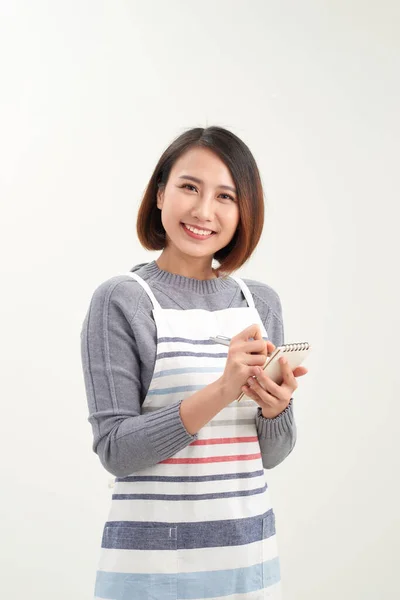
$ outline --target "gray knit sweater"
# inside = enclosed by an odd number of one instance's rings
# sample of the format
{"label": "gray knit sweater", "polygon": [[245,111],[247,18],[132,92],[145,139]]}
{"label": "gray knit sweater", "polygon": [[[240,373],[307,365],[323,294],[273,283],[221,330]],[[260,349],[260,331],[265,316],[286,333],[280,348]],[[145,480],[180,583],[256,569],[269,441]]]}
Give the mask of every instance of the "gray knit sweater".
{"label": "gray knit sweater", "polygon": [[[90,421],[93,432],[93,449],[106,470],[117,477],[124,477],[137,471],[154,465],[170,457],[191,443],[198,436],[189,434],[182,423],[179,412],[180,401],[153,412],[141,414],[141,410],[154,370],[156,351],[156,327],[152,315],[152,306],[148,296],[140,285],[128,275],[117,275],[100,284],[94,291],[81,330],[81,357]],[[236,282],[229,278],[200,280],[170,273],[159,268],[156,261],[136,265],[132,269],[148,283],[162,308],[220,310],[225,308],[247,306],[247,302]],[[256,423],[264,468],[270,469],[282,462],[292,450],[296,441],[296,426],[293,418],[293,398],[285,411],[273,419],[266,419],[261,414],[261,408],[257,410]],[[281,303],[278,294],[267,284],[244,278],[253,296],[255,304],[270,339],[276,346],[284,344],[284,334]],[[162,423],[167,417],[169,426],[167,432]]]}

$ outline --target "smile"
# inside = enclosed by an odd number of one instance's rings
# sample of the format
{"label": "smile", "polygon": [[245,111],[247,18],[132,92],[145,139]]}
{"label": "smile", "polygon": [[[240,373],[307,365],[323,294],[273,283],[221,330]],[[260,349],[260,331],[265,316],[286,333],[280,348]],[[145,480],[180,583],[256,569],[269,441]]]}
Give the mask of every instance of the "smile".
{"label": "smile", "polygon": [[207,239],[216,233],[210,230],[205,230],[188,225],[184,223],[181,223],[182,228],[183,228],[186,233],[186,234],[195,239]]}

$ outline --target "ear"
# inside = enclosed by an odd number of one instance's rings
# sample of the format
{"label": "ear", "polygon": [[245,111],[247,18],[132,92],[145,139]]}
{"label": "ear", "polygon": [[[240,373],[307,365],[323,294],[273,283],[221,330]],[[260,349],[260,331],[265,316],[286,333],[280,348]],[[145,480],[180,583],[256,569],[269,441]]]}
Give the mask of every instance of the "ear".
{"label": "ear", "polygon": [[164,188],[159,188],[157,192],[157,207],[161,210],[163,206],[164,198]]}

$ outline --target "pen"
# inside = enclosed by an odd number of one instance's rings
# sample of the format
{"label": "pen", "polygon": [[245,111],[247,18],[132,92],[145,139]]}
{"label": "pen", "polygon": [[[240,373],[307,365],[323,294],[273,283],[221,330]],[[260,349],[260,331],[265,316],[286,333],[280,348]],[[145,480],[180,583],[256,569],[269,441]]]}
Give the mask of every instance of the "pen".
{"label": "pen", "polygon": [[215,342],[223,345],[228,346],[230,345],[231,338],[230,338],[223,336],[218,336],[208,338],[211,340]]}
{"label": "pen", "polygon": [[[223,336],[218,335],[218,336],[208,338],[211,340],[217,343],[227,346],[229,346],[231,341],[231,338]],[[252,340],[255,338],[250,338],[248,339]]]}

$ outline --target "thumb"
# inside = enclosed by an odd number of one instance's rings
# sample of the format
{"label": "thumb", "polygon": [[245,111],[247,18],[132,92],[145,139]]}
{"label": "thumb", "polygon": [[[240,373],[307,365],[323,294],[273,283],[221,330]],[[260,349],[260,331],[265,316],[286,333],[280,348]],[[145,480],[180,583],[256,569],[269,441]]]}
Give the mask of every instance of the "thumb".
{"label": "thumb", "polygon": [[267,343],[267,348],[268,355],[272,353],[276,348],[276,347],[272,342],[268,340]]}

